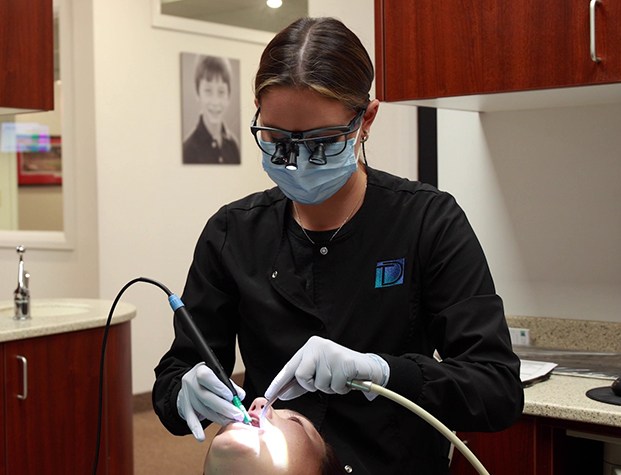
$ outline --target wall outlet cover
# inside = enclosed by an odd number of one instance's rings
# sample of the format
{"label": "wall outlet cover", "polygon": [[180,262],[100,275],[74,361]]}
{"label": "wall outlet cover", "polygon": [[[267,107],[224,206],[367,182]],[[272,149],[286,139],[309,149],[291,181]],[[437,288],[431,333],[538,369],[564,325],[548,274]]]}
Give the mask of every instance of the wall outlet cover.
{"label": "wall outlet cover", "polygon": [[526,328],[513,328],[511,327],[509,328],[512,345],[517,346],[530,346],[530,330]]}

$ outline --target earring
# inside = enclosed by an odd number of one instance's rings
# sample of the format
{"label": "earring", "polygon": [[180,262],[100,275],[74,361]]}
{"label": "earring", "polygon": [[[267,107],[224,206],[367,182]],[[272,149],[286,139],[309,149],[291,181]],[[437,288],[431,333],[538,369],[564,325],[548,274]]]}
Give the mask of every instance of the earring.
{"label": "earring", "polygon": [[364,143],[368,140],[369,136],[367,131],[363,131],[363,135],[361,139],[361,142]]}

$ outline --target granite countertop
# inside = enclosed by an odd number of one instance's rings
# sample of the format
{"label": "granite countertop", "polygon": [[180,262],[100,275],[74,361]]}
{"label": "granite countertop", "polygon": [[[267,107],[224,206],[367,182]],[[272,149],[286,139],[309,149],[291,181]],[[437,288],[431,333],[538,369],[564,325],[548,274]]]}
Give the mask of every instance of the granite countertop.
{"label": "granite countertop", "polygon": [[525,399],[524,414],[617,427],[621,427],[621,406],[595,401],[585,395],[588,390],[600,387],[610,387],[613,380],[621,375],[621,323],[617,322],[555,318],[548,317],[506,316],[509,326],[519,328],[528,328],[530,332],[531,346],[514,348],[521,359],[553,362],[558,364],[548,380],[534,384],[524,389]]}
{"label": "granite countertop", "polygon": [[[32,318],[28,320],[13,320],[13,301],[0,301],[0,342],[10,341],[94,328],[105,326],[113,301],[92,299],[39,299],[32,302]],[[122,323],[133,319],[136,315],[136,309],[133,305],[118,301],[111,323],[112,325]]]}
{"label": "granite countertop", "polygon": [[610,379],[587,378],[575,376],[552,374],[549,380],[535,384],[524,389],[525,399],[524,414],[569,420],[617,427],[621,427],[621,406],[596,401],[586,397],[586,392],[591,389],[611,385]]}

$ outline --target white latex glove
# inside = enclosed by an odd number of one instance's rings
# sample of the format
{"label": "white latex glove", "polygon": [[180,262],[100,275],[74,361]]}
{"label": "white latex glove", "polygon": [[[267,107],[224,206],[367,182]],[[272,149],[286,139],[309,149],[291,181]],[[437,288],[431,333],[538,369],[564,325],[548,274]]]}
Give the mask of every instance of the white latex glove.
{"label": "white latex glove", "polygon": [[[377,355],[369,353],[365,354],[351,350],[332,341],[314,335],[294,355],[274,379],[265,393],[265,397],[270,400],[277,395],[283,386],[294,378],[298,382],[283,394],[278,397],[283,400],[293,399],[309,391],[313,392],[317,390],[330,394],[344,394],[352,390],[345,384],[350,380],[356,379],[368,381],[384,386],[388,382],[390,369],[388,363]],[[373,400],[378,394],[364,392],[368,399]]]}
{"label": "white latex glove", "polygon": [[[177,407],[179,415],[184,419],[195,437],[199,441],[205,440],[204,430],[199,421],[206,419],[221,425],[225,425],[234,421],[243,421],[244,417],[243,413],[232,404],[233,394],[202,361],[182,376],[182,386],[177,398]],[[233,383],[240,399],[244,400],[245,394],[243,389]]]}

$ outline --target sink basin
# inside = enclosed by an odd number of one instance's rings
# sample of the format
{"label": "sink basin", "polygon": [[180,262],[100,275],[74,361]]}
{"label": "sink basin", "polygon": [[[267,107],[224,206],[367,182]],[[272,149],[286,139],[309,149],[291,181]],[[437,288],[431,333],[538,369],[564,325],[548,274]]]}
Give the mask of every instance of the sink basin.
{"label": "sink basin", "polygon": [[[61,302],[46,301],[36,302],[31,303],[31,318],[44,317],[51,317],[73,315],[83,314],[87,313],[92,309],[91,305],[85,303]],[[0,318],[8,317],[12,318],[15,314],[14,306],[2,306],[0,309]]]}

